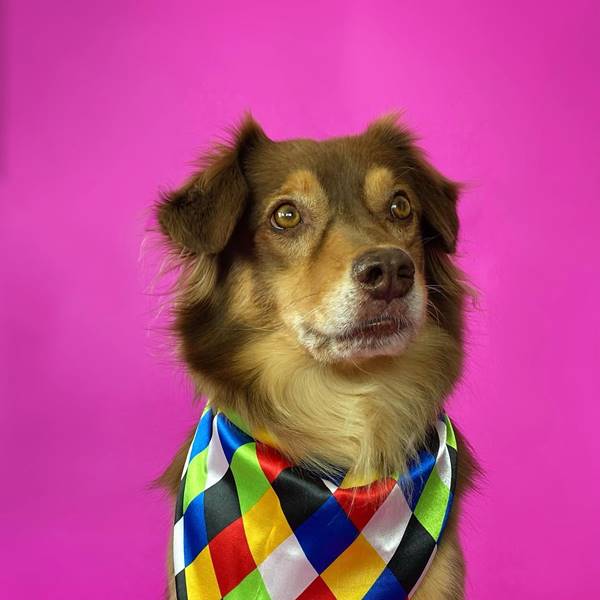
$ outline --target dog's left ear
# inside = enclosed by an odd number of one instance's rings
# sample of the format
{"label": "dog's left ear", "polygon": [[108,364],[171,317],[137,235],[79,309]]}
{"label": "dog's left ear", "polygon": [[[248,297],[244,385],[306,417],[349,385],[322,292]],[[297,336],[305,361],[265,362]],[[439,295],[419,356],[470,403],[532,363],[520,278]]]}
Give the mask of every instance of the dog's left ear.
{"label": "dog's left ear", "polygon": [[450,180],[438,171],[426,160],[421,151],[416,149],[414,158],[417,168],[414,177],[417,181],[417,192],[423,206],[423,238],[426,244],[438,246],[443,252],[453,255],[456,251],[459,228],[459,221],[457,211],[457,203],[461,185]]}
{"label": "dog's left ear", "polygon": [[423,219],[422,230],[424,239],[428,245],[437,247],[447,254],[455,254],[459,227],[457,204],[461,186],[445,177],[430,164],[421,150],[415,144],[416,138],[400,121],[400,114],[392,113],[376,120],[367,128],[367,134],[375,135],[378,139],[396,150],[406,166],[406,176],[411,182],[423,207]]}
{"label": "dog's left ear", "polygon": [[195,254],[217,254],[223,250],[230,238],[233,231],[245,208],[249,190],[243,167],[245,157],[259,144],[269,140],[260,125],[247,113],[238,127],[233,130],[232,141],[228,144],[219,145],[210,153],[201,159],[203,166],[183,187],[164,196],[156,209],[161,232],[177,247]]}

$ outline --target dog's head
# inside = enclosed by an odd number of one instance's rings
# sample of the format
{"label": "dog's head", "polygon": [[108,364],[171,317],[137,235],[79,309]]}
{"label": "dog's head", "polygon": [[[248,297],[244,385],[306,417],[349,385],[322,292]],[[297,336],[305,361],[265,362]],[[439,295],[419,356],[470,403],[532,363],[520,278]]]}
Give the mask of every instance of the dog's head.
{"label": "dog's head", "polygon": [[182,188],[165,196],[158,208],[159,225],[187,266],[177,310],[177,327],[185,357],[193,371],[232,384],[242,372],[251,378],[253,350],[268,338],[273,353],[297,352],[320,364],[353,364],[406,353],[428,322],[456,338],[460,336],[460,289],[449,256],[455,252],[458,224],[456,205],[458,187],[435,170],[413,144],[413,138],[391,115],[375,122],[360,135],[317,141],[306,139],[272,142],[251,117],[246,117],[228,145],[219,146],[204,159],[201,169]]}

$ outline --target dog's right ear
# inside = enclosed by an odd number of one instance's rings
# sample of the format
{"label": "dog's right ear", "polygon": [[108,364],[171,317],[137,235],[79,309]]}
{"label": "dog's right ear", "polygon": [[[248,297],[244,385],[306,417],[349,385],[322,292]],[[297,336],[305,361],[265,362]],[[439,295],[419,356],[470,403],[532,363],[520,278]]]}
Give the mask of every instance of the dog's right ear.
{"label": "dog's right ear", "polygon": [[162,232],[178,247],[194,254],[217,254],[223,250],[244,210],[249,191],[247,182],[244,175],[242,162],[247,153],[261,143],[269,141],[261,127],[248,113],[238,127],[234,129],[231,143],[217,146],[210,154],[202,159],[203,168],[197,173],[181,188],[165,195],[157,208],[158,221]]}

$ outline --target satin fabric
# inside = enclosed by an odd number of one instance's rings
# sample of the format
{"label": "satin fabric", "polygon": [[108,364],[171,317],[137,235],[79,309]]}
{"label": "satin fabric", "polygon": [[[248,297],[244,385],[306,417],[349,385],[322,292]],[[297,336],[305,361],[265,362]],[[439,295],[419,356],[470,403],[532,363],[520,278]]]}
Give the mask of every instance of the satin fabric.
{"label": "satin fabric", "polygon": [[456,478],[457,445],[451,422],[445,414],[439,417],[417,459],[411,463],[407,473],[359,485],[343,472],[325,476],[292,464],[275,448],[255,440],[235,415],[226,415],[206,407],[189,450],[181,481],[174,531],[174,573],[178,600],[249,599],[281,600],[295,598],[369,599],[408,598],[414,593],[434,556],[451,508]]}

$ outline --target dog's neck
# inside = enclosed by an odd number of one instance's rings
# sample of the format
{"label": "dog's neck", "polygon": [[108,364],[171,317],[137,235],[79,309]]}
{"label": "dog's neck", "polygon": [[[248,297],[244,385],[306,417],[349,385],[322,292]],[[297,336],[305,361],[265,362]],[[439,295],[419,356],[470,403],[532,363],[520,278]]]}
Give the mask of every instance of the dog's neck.
{"label": "dog's neck", "polygon": [[358,478],[369,478],[375,473],[382,475],[404,470],[408,461],[425,438],[458,376],[462,357],[459,343],[438,327],[426,325],[402,356],[373,359],[360,365],[340,366],[325,365],[315,361],[303,351],[277,336],[269,336],[249,349],[247,360],[254,365],[252,382],[247,381],[241,390],[202,379],[200,385],[214,407],[224,411],[233,410],[247,423],[256,437],[275,445],[295,462],[326,470],[334,466],[351,471]]}

